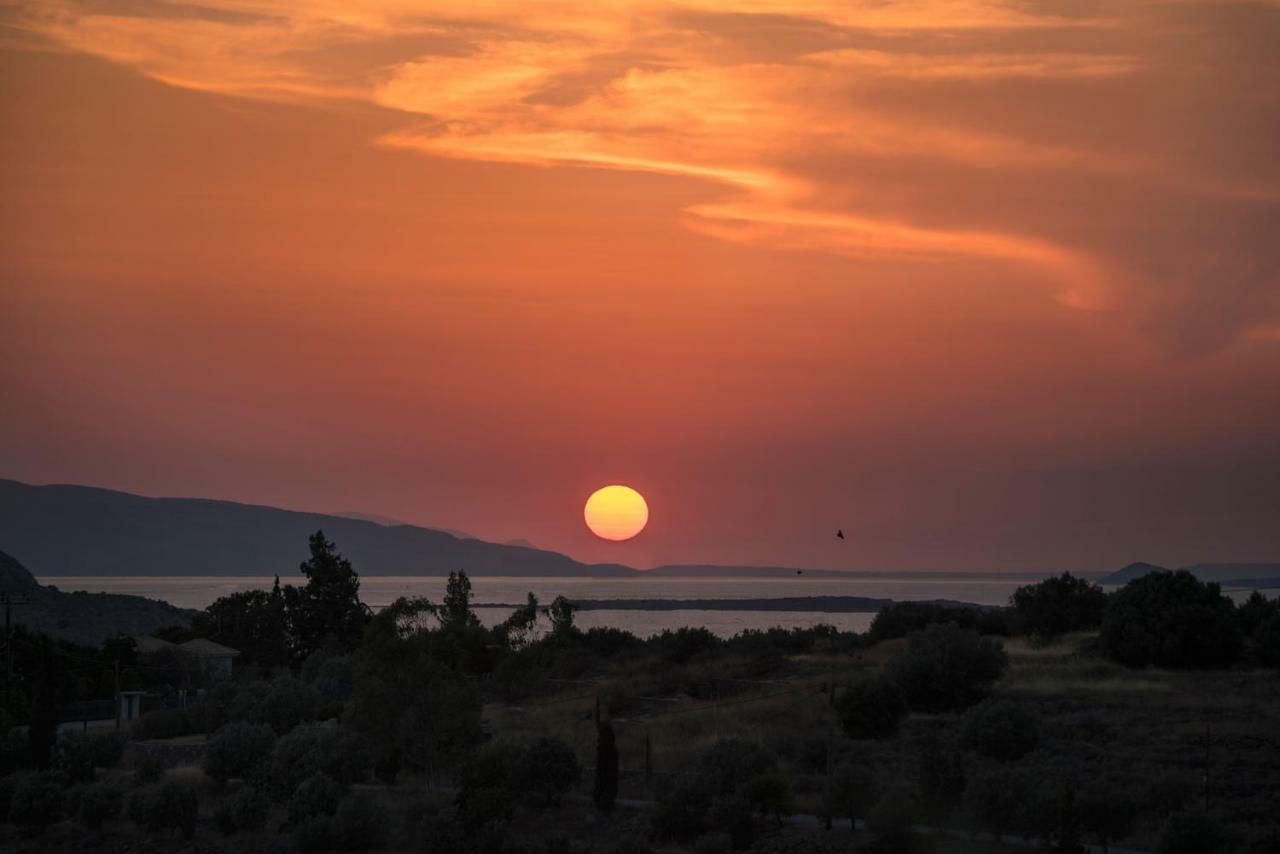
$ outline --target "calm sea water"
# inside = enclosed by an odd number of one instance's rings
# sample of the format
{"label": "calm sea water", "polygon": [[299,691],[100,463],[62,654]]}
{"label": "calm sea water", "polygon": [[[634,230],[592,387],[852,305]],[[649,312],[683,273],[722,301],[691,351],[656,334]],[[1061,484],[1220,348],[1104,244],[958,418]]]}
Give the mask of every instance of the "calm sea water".
{"label": "calm sea water", "polygon": [[[615,579],[485,577],[472,579],[474,603],[520,603],[531,591],[546,605],[557,595],[583,599],[741,599],[819,596],[854,596],[907,600],[944,599],[988,605],[1004,605],[1017,587],[1037,580],[1039,576],[967,573],[951,575],[906,575],[894,577],[855,577],[835,579],[807,576],[771,578],[637,578]],[[685,626],[702,626],[725,638],[746,629],[805,627],[827,623],[843,630],[866,631],[875,614],[768,611],[669,611],[594,610],[580,612],[575,619],[579,627],[612,626],[643,636]],[[39,580],[65,591],[111,592],[161,599],[181,607],[200,609],[230,593],[253,589],[270,589],[273,579],[254,577],[201,577],[167,578],[117,576],[113,577],[47,577]],[[375,609],[386,606],[400,596],[425,596],[437,602],[444,596],[445,577],[361,577],[361,599]],[[487,626],[503,621],[510,613],[509,609],[481,608],[476,613]],[[298,583],[298,579],[284,578],[283,583]]]}

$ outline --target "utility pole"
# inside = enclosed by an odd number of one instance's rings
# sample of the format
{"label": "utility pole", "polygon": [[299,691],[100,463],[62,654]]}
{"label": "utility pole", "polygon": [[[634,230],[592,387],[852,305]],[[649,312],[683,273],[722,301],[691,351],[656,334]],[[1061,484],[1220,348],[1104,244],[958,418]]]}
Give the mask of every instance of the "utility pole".
{"label": "utility pole", "polygon": [[1205,726],[1205,745],[1204,768],[1203,782],[1204,786],[1204,809],[1206,813],[1209,811],[1210,789],[1210,762],[1211,726],[1210,722],[1206,721]]}
{"label": "utility pole", "polygon": [[121,715],[121,699],[120,695],[121,691],[120,678],[120,660],[117,655],[113,664],[115,693],[116,731],[119,732],[122,726]]}
{"label": "utility pole", "polygon": [[5,610],[5,645],[6,667],[4,691],[4,706],[7,713],[9,709],[13,666],[11,606],[29,604],[31,598],[24,594],[12,594],[5,592],[0,592],[0,602],[3,602]]}

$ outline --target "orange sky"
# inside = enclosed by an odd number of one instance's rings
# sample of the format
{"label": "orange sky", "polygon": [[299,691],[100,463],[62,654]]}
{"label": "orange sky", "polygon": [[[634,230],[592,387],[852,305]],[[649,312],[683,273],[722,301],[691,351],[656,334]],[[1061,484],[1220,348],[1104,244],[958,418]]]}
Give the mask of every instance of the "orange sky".
{"label": "orange sky", "polygon": [[[849,568],[1110,568],[1129,561],[1280,560],[1280,31],[1280,4],[1207,2],[656,2],[349,0],[26,0],[0,11],[0,172],[6,203],[0,210],[0,477],[382,514],[501,540],[520,537],[591,561],[779,563]],[[581,504],[598,485],[635,485],[650,501],[650,527],[633,542],[606,545],[583,528]]]}

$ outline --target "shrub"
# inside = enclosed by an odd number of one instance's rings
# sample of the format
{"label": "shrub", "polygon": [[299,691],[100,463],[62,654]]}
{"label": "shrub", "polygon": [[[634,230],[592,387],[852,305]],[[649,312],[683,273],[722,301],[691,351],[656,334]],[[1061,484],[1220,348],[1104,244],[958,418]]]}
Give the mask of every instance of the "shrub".
{"label": "shrub", "polygon": [[294,790],[288,804],[289,821],[296,825],[318,816],[333,816],[343,795],[343,789],[335,780],[319,772],[305,780]]}
{"label": "shrub", "polygon": [[1137,811],[1135,802],[1125,791],[1115,786],[1095,784],[1084,789],[1080,795],[1078,807],[1082,827],[1085,833],[1093,836],[1104,849],[1111,843],[1125,839],[1131,834]]}
{"label": "shrub", "polygon": [[929,712],[946,712],[966,707],[985,696],[991,684],[1002,675],[1009,662],[1000,641],[982,637],[975,631],[962,629],[953,623],[932,626],[908,636],[908,649],[888,663],[888,676],[897,686],[911,709]]}
{"label": "shrub", "polygon": [[158,786],[136,790],[129,799],[128,812],[131,819],[150,833],[171,830],[181,833],[188,840],[194,833],[198,815],[198,797],[194,788],[182,782],[171,780]]}
{"label": "shrub", "polygon": [[41,831],[46,827],[61,820],[64,812],[66,780],[63,775],[53,772],[24,773],[14,784],[9,807],[9,821],[30,830]]}
{"label": "shrub", "polygon": [[123,752],[124,740],[115,734],[70,733],[60,737],[54,745],[53,756],[53,766],[67,775],[72,782],[92,782],[97,767],[110,768],[118,764]]}
{"label": "shrub", "polygon": [[989,758],[1005,761],[1016,760],[1033,750],[1039,741],[1039,726],[1036,718],[1020,705],[1007,701],[993,701],[977,706],[968,713],[963,725],[961,739],[964,745]]}
{"label": "shrub", "polygon": [[204,758],[204,769],[210,778],[220,785],[232,778],[255,780],[265,775],[276,735],[269,726],[238,721],[227,724],[209,739]]}
{"label": "shrub", "polygon": [[249,717],[251,721],[268,724],[279,735],[284,735],[302,722],[315,720],[320,704],[320,695],[315,688],[291,676],[280,676],[269,682],[269,688],[253,706]]}
{"label": "shrub", "polygon": [[468,763],[463,766],[456,801],[461,821],[468,830],[473,832],[480,827],[509,818],[514,810],[513,793],[515,786],[515,769],[519,755],[508,745],[500,743],[488,746],[475,754]]}
{"label": "shrub", "polygon": [[558,737],[542,737],[528,745],[518,756],[514,770],[519,789],[532,795],[537,802],[548,806],[558,803],[562,795],[581,779],[581,767],[571,747]]}
{"label": "shrub", "polygon": [[270,814],[271,806],[270,797],[260,788],[248,785],[240,787],[226,806],[227,817],[231,826],[238,830],[256,831],[263,828]]}
{"label": "shrub", "polygon": [[682,627],[674,631],[666,630],[650,640],[650,646],[667,662],[673,664],[684,664],[694,657],[715,650],[721,643],[720,639],[706,628],[700,627]]}
{"label": "shrub", "polygon": [[913,830],[916,805],[914,792],[907,787],[900,785],[889,789],[875,804],[867,816],[867,827],[873,837],[873,845],[875,851],[908,852],[917,848]]}
{"label": "shrub", "polygon": [[877,678],[863,681],[847,688],[836,696],[836,713],[845,734],[854,739],[877,739],[893,735],[906,715],[907,709],[902,693],[894,683],[884,678]]}
{"label": "shrub", "polygon": [[652,815],[652,832],[658,842],[668,842],[686,843],[695,839],[709,829],[708,814],[711,804],[711,798],[707,789],[694,780],[682,780],[663,793]]}
{"label": "shrub", "polygon": [[120,790],[113,786],[103,783],[96,783],[85,787],[81,793],[77,817],[81,825],[92,831],[98,831],[106,821],[114,819],[120,815],[123,804],[123,796]]}
{"label": "shrub", "polygon": [[157,782],[164,776],[165,766],[159,758],[149,753],[145,753],[135,762],[134,782],[136,786],[145,786]]}
{"label": "shrub", "polygon": [[273,789],[282,795],[287,795],[303,780],[317,773],[323,773],[345,786],[367,779],[372,765],[372,755],[366,741],[361,735],[330,726],[314,725],[302,725],[276,741],[270,757],[270,778]]}
{"label": "shrub", "polygon": [[1004,612],[999,609],[970,606],[952,606],[929,602],[896,602],[885,606],[876,615],[867,633],[867,640],[872,643],[903,637],[934,625],[953,623],[964,629],[971,629],[983,634],[1007,635],[1009,632]]}
{"label": "shrub", "polygon": [[874,800],[874,794],[877,790],[876,780],[866,768],[842,763],[835,770],[824,791],[825,812],[832,817],[848,818],[852,821],[865,817]]}
{"label": "shrub", "polygon": [[1159,854],[1216,854],[1229,850],[1229,839],[1225,828],[1218,820],[1203,813],[1181,813],[1171,817],[1164,827],[1159,844]]}
{"label": "shrub", "polygon": [[133,725],[131,735],[136,740],[169,739],[191,734],[194,730],[189,717],[185,711],[177,709],[160,709],[142,715]]}
{"label": "shrub", "polygon": [[618,788],[618,769],[619,759],[614,732],[610,723],[606,721],[598,724],[597,733],[596,767],[593,790],[593,802],[600,811],[609,813],[613,808]]}
{"label": "shrub", "polygon": [[356,850],[381,847],[387,841],[389,826],[389,814],[383,802],[366,792],[356,792],[340,802],[331,822],[332,843],[342,850]]}
{"label": "shrub", "polygon": [[777,766],[776,758],[761,746],[739,739],[721,739],[705,752],[699,761],[698,774],[711,794],[724,796],[729,795],[755,776],[773,771]]}
{"label": "shrub", "polygon": [[1131,581],[1110,597],[1105,611],[1099,640],[1102,651],[1112,659],[1128,667],[1208,668],[1228,666],[1241,658],[1242,642],[1231,600],[1221,595],[1218,584],[1201,582],[1189,572],[1181,570],[1174,572],[1154,572]]}
{"label": "shrub", "polygon": [[1023,633],[1049,639],[1068,632],[1094,628],[1100,626],[1107,600],[1106,595],[1099,586],[1064,572],[1061,576],[1048,578],[1038,583],[1019,587],[1010,598],[1017,628]]}

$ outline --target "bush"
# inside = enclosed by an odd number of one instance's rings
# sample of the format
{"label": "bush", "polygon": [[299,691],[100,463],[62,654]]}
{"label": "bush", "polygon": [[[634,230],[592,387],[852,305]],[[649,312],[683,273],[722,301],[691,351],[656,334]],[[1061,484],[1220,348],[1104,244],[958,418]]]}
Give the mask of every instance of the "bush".
{"label": "bush", "polygon": [[1225,828],[1218,820],[1203,813],[1181,813],[1171,817],[1165,826],[1160,840],[1159,849],[1160,854],[1215,854],[1229,850],[1229,838]]}
{"label": "bush", "polygon": [[277,735],[284,735],[302,722],[315,720],[320,704],[320,695],[315,688],[291,676],[281,676],[272,680],[266,692],[253,704],[248,720],[269,725]]}
{"label": "bush", "polygon": [[915,793],[907,787],[900,785],[888,790],[871,809],[867,818],[867,827],[873,837],[873,851],[909,852],[917,847],[913,831],[916,815],[916,804]]}
{"label": "bush", "polygon": [[81,793],[77,817],[81,825],[90,831],[98,831],[106,821],[114,819],[120,815],[123,804],[123,795],[119,789],[104,783],[95,783],[85,787]]}
{"label": "bush", "polygon": [[118,764],[123,752],[124,740],[115,734],[69,733],[58,738],[53,751],[53,766],[67,775],[72,782],[93,782],[96,767],[110,768]]}
{"label": "bush", "polygon": [[874,800],[874,794],[878,788],[876,780],[866,768],[842,763],[835,770],[824,791],[824,804],[826,813],[832,817],[848,818],[853,821],[866,816]]}
{"label": "bush", "polygon": [[889,663],[887,676],[898,686],[910,709],[931,712],[945,712],[964,708],[981,699],[989,691],[990,685],[1002,675],[1008,664],[1008,658],[999,641],[979,636],[976,631],[962,629],[954,623],[932,626],[908,636],[908,649]]}
{"label": "bush", "polygon": [[515,787],[515,769],[519,755],[508,745],[499,743],[488,746],[475,754],[469,762],[463,766],[456,801],[461,822],[471,833],[483,826],[508,819],[514,811],[513,791]]}
{"label": "bush", "polygon": [[356,850],[381,847],[387,841],[390,818],[386,807],[382,801],[365,792],[357,792],[344,799],[338,806],[331,823],[332,843],[341,850]]}
{"label": "bush", "polygon": [[1047,639],[1069,632],[1095,628],[1101,624],[1107,600],[1106,595],[1100,587],[1083,579],[1075,578],[1068,572],[1060,576],[1048,578],[1038,583],[1019,587],[1010,599],[1017,629],[1023,633]]}
{"label": "bush", "polygon": [[204,769],[210,778],[221,785],[231,778],[256,780],[265,776],[275,739],[275,734],[269,726],[238,721],[227,724],[209,739],[204,758]]}
{"label": "bush", "polygon": [[249,831],[261,830],[265,825],[271,811],[271,800],[261,788],[246,785],[239,788],[235,794],[225,806],[225,819],[219,822],[236,830]]}
{"label": "bush", "polygon": [[142,715],[133,725],[131,733],[132,737],[137,740],[169,739],[191,734],[194,728],[189,717],[185,711],[177,709],[160,709]]}
{"label": "bush", "polygon": [[1226,667],[1240,659],[1243,647],[1231,600],[1221,595],[1218,584],[1205,584],[1184,569],[1174,572],[1154,572],[1131,581],[1108,599],[1099,640],[1100,647],[1107,656],[1127,667],[1209,668]]}
{"label": "bush", "polygon": [[872,643],[904,637],[913,632],[922,631],[930,626],[954,623],[964,629],[971,629],[985,635],[1009,635],[1009,630],[1004,612],[999,609],[970,606],[952,606],[929,602],[896,602],[885,606],[876,615],[867,633],[867,640]]}
{"label": "bush", "polygon": [[194,788],[182,782],[171,780],[158,786],[136,790],[130,798],[128,806],[129,817],[139,826],[152,833],[167,830],[177,831],[186,839],[190,839],[194,832],[198,816],[198,797]]}
{"label": "bush", "polygon": [[581,780],[581,767],[571,747],[558,737],[542,737],[528,745],[518,756],[514,770],[519,790],[531,794],[538,803],[549,806],[557,804],[563,794]]}
{"label": "bush", "polygon": [[52,771],[22,774],[14,783],[9,808],[9,820],[13,823],[33,831],[41,831],[46,827],[61,820],[65,809],[66,778],[62,775]]}
{"label": "bush", "polygon": [[1039,726],[1035,717],[1022,707],[1009,701],[996,701],[985,703],[971,710],[964,721],[961,738],[962,744],[989,758],[1005,761],[1016,760],[1033,750],[1039,742]]}
{"label": "bush", "polygon": [[316,725],[303,725],[277,740],[270,756],[270,778],[273,789],[285,797],[303,780],[317,773],[323,773],[345,786],[368,779],[372,763],[371,751],[361,735],[330,726]]}
{"label": "bush", "polygon": [[858,683],[837,694],[835,708],[842,729],[847,736],[854,739],[876,739],[890,736],[897,732],[899,726],[908,711],[901,692],[893,682],[883,678],[875,678]]}
{"label": "bush", "polygon": [[608,721],[598,723],[597,734],[596,768],[594,777],[593,802],[601,812],[608,813],[612,811],[618,790],[618,771],[619,757],[613,728]]}
{"label": "bush", "polygon": [[288,803],[289,822],[298,825],[318,816],[333,816],[343,795],[343,789],[336,781],[324,774],[318,773],[306,779],[295,789]]}
{"label": "bush", "polygon": [[682,780],[666,790],[660,798],[652,816],[652,832],[658,842],[688,843],[710,829],[708,814],[711,804],[711,797],[706,788],[694,780]]}
{"label": "bush", "polygon": [[669,664],[684,664],[694,657],[715,650],[721,643],[720,639],[713,633],[702,627],[682,627],[674,631],[666,630],[649,641],[650,648],[654,649]]}
{"label": "bush", "polygon": [[136,786],[146,786],[157,782],[164,776],[165,766],[159,758],[149,753],[145,753],[135,762],[134,782]]}

